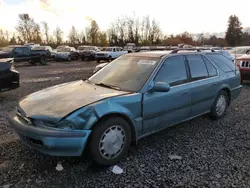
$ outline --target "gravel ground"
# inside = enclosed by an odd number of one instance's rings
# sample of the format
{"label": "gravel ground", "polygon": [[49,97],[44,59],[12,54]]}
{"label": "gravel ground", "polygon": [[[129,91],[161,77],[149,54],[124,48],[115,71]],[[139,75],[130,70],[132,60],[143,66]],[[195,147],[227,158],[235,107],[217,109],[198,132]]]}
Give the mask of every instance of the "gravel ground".
{"label": "gravel ground", "polygon": [[[124,158],[118,165],[125,170],[123,174],[117,175],[113,174],[108,168],[99,167],[91,163],[89,159],[83,157],[75,158],[51,157],[37,152],[23,145],[9,126],[6,118],[9,111],[13,110],[19,99],[32,92],[54,85],[69,81],[72,81],[90,76],[95,64],[94,62],[75,62],[71,64],[65,63],[52,63],[47,66],[21,66],[17,68],[21,75],[21,87],[15,90],[0,94],[0,186],[7,187],[80,187],[175,187],[183,188],[188,187],[250,187],[250,133],[250,117],[248,113],[250,109],[250,100],[249,95],[250,89],[249,85],[244,85],[243,91],[238,99],[232,103],[225,117],[216,121],[211,121],[208,116],[203,116],[167,129],[159,133],[140,140],[137,146],[131,147],[128,157]],[[61,172],[56,170],[56,166],[59,161],[64,168]]]}

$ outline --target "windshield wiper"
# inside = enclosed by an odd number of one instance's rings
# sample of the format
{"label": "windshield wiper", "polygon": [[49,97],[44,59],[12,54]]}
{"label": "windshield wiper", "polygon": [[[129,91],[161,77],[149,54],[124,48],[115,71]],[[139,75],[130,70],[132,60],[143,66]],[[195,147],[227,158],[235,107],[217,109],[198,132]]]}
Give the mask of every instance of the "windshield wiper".
{"label": "windshield wiper", "polygon": [[113,89],[117,90],[121,90],[119,87],[112,85],[101,83],[97,84],[95,84],[95,85],[104,87]]}

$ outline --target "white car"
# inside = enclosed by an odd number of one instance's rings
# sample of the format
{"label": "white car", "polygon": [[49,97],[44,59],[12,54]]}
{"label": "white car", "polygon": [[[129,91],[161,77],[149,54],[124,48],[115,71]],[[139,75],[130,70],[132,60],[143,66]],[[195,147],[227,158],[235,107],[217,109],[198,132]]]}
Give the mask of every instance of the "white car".
{"label": "white car", "polygon": [[117,58],[120,57],[120,56],[128,53],[128,51],[124,51],[119,47],[103,47],[101,51],[96,53],[95,57],[97,62],[100,62],[101,60],[112,61],[112,60]]}
{"label": "white car", "polygon": [[93,73],[96,73],[97,72],[107,65],[109,63],[102,63],[98,65],[97,65],[94,70]]}

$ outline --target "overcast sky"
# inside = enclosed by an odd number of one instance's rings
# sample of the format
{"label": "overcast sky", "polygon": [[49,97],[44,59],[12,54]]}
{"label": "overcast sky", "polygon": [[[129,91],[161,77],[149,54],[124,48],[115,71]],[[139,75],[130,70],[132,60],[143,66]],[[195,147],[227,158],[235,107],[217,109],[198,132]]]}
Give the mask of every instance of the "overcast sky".
{"label": "overcast sky", "polygon": [[112,21],[114,21],[117,17],[125,15],[130,15],[134,12],[141,17],[148,14],[151,18],[155,18],[159,23],[163,32],[169,34],[174,33],[174,34],[186,31],[193,33],[208,32],[223,32],[226,30],[228,18],[231,14],[236,14],[240,19],[244,27],[250,27],[250,0],[205,0],[137,0],[0,0],[0,28],[14,31],[17,20],[18,14],[23,13],[28,13],[38,22],[47,21],[52,31],[56,26],[60,26],[64,31],[66,35],[73,24],[78,30],[82,30],[85,26],[89,24],[89,20],[92,18],[96,20],[102,30],[107,29]]}

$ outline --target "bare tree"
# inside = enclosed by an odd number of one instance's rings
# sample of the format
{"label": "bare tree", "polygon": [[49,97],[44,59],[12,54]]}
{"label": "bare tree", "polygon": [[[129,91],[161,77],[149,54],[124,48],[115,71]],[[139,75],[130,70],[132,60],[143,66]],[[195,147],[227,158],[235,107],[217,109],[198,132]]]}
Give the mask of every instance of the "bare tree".
{"label": "bare tree", "polygon": [[24,41],[27,42],[32,41],[33,38],[32,37],[33,32],[36,25],[36,24],[33,18],[30,17],[29,14],[19,14],[18,17],[18,23],[16,27],[17,32],[18,32]]}
{"label": "bare tree", "polygon": [[73,25],[71,29],[72,30],[70,30],[68,38],[70,43],[74,45],[78,42],[78,34],[76,29]]}
{"label": "bare tree", "polygon": [[49,41],[49,27],[47,22],[42,22],[43,30],[45,38],[45,41],[48,45]]}
{"label": "bare tree", "polygon": [[54,32],[56,44],[58,44],[62,43],[63,39],[63,32],[59,26],[57,26]]}

